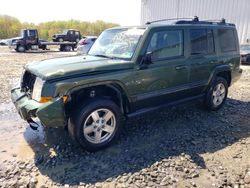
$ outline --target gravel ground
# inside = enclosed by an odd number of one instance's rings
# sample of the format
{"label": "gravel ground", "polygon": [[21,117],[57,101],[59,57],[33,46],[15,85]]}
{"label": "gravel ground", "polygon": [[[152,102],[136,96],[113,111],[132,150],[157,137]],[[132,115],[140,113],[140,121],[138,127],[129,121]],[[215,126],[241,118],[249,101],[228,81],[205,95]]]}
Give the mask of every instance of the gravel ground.
{"label": "gravel ground", "polygon": [[83,150],[71,140],[65,131],[60,129],[41,129],[37,132],[32,131],[18,116],[9,98],[9,91],[12,86],[20,77],[22,66],[31,61],[54,57],[73,55],[73,52],[63,53],[58,52],[34,53],[10,53],[7,48],[0,47],[0,76],[1,80],[0,115],[0,187],[104,187],[108,188],[117,187],[179,187],[183,188],[194,187],[219,187],[250,188],[250,118],[249,114],[250,108],[250,66],[241,66],[244,70],[242,78],[230,88],[228,100],[223,108],[217,112],[206,112],[200,103],[180,106],[164,110],[124,122],[124,130],[117,144],[104,150],[94,153],[90,153]]}

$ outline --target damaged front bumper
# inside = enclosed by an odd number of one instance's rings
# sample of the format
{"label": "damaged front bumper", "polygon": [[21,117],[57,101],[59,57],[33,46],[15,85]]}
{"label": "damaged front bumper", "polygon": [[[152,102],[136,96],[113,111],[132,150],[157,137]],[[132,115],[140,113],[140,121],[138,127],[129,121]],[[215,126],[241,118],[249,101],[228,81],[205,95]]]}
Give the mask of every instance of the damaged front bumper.
{"label": "damaged front bumper", "polygon": [[38,117],[44,127],[61,127],[66,125],[66,122],[64,110],[64,104],[63,99],[62,97],[58,98],[56,98],[53,100],[49,102],[44,103],[40,103],[36,101],[29,98],[26,94],[26,93],[22,92],[20,88],[15,88],[11,90],[11,98],[21,118],[28,122],[30,125],[32,122],[32,118]]}

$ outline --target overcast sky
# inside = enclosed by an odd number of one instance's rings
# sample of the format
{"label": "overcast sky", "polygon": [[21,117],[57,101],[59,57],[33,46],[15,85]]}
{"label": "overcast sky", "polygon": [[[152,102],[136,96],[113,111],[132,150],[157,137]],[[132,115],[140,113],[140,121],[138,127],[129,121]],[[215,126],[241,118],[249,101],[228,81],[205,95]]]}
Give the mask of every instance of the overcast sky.
{"label": "overcast sky", "polygon": [[109,22],[117,23],[124,26],[127,25],[140,25],[140,4],[141,0],[62,0],[10,0],[1,0],[0,13],[2,15],[7,15],[12,16],[18,18],[22,22],[31,22],[37,24],[43,22],[55,20],[67,20],[74,19],[84,21],[88,21],[92,22],[97,20],[101,20]]}

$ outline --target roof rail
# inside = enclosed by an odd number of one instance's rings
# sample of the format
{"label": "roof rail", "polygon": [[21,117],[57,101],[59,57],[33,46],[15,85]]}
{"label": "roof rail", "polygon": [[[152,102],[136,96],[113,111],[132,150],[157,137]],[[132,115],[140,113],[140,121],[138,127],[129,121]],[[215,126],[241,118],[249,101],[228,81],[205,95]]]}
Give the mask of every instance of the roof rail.
{"label": "roof rail", "polygon": [[167,19],[163,19],[152,21],[150,21],[146,22],[146,25],[148,25],[152,23],[155,23],[165,21],[178,20],[187,19],[191,20],[194,18],[171,18]]}
{"label": "roof rail", "polygon": [[221,20],[202,20],[200,21],[198,16],[194,16],[193,18],[177,18],[163,19],[149,22],[145,23],[148,25],[152,23],[160,22],[165,21],[176,20],[175,24],[211,24],[211,25],[215,24],[220,25],[224,25],[235,26],[235,24],[230,23],[226,23],[226,21],[223,17]]}

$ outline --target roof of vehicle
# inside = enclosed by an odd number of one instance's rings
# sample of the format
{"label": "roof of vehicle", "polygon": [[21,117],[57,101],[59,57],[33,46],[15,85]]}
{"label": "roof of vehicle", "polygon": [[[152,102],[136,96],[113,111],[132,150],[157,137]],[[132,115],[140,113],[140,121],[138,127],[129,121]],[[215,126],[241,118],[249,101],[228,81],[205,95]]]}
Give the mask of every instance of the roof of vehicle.
{"label": "roof of vehicle", "polygon": [[195,16],[193,17],[195,18],[174,18],[164,19],[152,21],[146,23],[146,25],[149,25],[154,23],[167,22],[166,25],[184,25],[188,24],[201,25],[216,25],[231,26],[235,26],[235,24],[230,23],[226,23],[226,20],[223,18],[219,20],[199,20],[199,17]]}
{"label": "roof of vehicle", "polygon": [[63,30],[72,31],[78,31],[80,30],[74,29],[65,29]]}

